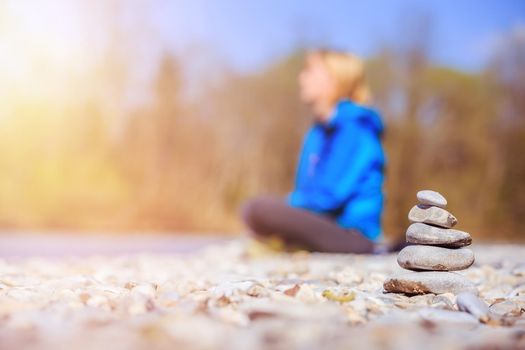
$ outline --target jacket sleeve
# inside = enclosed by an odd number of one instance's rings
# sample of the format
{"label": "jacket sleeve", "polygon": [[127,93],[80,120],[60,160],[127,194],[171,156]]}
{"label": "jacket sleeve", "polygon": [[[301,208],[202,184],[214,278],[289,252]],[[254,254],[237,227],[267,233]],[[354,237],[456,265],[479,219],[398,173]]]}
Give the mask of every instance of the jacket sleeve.
{"label": "jacket sleeve", "polygon": [[302,187],[295,190],[289,197],[289,203],[295,207],[299,207],[317,212],[328,212],[336,210],[342,207],[355,191],[363,177],[373,164],[374,156],[376,151],[377,136],[373,135],[372,131],[355,123],[336,130],[329,153],[323,155],[324,159],[322,166],[307,181]]}

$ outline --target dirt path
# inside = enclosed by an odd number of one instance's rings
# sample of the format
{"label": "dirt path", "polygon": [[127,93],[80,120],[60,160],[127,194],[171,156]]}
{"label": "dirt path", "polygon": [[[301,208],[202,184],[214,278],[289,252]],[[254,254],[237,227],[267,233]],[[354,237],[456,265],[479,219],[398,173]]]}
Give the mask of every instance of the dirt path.
{"label": "dirt path", "polygon": [[214,235],[150,234],[115,235],[101,234],[86,234],[70,233],[52,234],[44,233],[40,234],[20,233],[1,233],[0,238],[0,257],[29,257],[33,256],[48,257],[75,256],[104,255],[114,255],[148,253],[192,253],[210,244],[231,240],[231,237]]}

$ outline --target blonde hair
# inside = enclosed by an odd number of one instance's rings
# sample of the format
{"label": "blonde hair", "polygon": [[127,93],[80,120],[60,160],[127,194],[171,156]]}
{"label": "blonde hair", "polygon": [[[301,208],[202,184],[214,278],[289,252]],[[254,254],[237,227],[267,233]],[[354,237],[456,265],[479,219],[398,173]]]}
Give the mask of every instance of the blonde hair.
{"label": "blonde hair", "polygon": [[318,50],[311,54],[320,58],[336,81],[337,87],[337,98],[340,99],[346,98],[358,104],[369,104],[371,101],[370,91],[365,78],[365,68],[364,63],[361,59],[354,55],[349,53],[329,50]]}

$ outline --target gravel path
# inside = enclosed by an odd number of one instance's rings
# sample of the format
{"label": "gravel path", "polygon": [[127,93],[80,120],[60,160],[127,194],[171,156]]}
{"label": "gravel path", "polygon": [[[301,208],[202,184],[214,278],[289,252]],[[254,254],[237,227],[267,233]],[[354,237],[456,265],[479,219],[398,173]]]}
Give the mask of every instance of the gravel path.
{"label": "gravel path", "polygon": [[373,256],[310,254],[302,252],[290,254],[276,253],[255,249],[242,240],[232,240],[214,244],[197,251],[204,241],[178,254],[164,250],[149,254],[137,254],[138,250],[114,249],[109,255],[91,256],[88,249],[66,255],[84,255],[75,257],[63,257],[53,254],[38,258],[20,254],[8,253],[4,246],[0,260],[0,349],[174,349],[284,349],[359,348],[398,349],[525,348],[525,246],[473,246],[477,260],[470,269],[459,272],[476,284],[481,298],[490,306],[492,320],[482,323],[468,313],[458,311],[453,294],[412,296],[384,293],[382,285],[387,276],[402,271],[396,262],[396,255]]}

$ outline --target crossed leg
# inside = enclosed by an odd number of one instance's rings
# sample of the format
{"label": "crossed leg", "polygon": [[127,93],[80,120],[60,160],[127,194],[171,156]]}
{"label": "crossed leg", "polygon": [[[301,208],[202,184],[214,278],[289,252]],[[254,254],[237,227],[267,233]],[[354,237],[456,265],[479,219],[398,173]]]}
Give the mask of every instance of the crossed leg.
{"label": "crossed leg", "polygon": [[265,238],[276,236],[282,239],[287,245],[300,247],[312,251],[336,253],[373,253],[374,243],[355,230],[342,228],[333,220],[327,217],[288,205],[282,198],[266,196],[258,197],[247,202],[242,209],[242,217],[244,222],[256,237]]}

